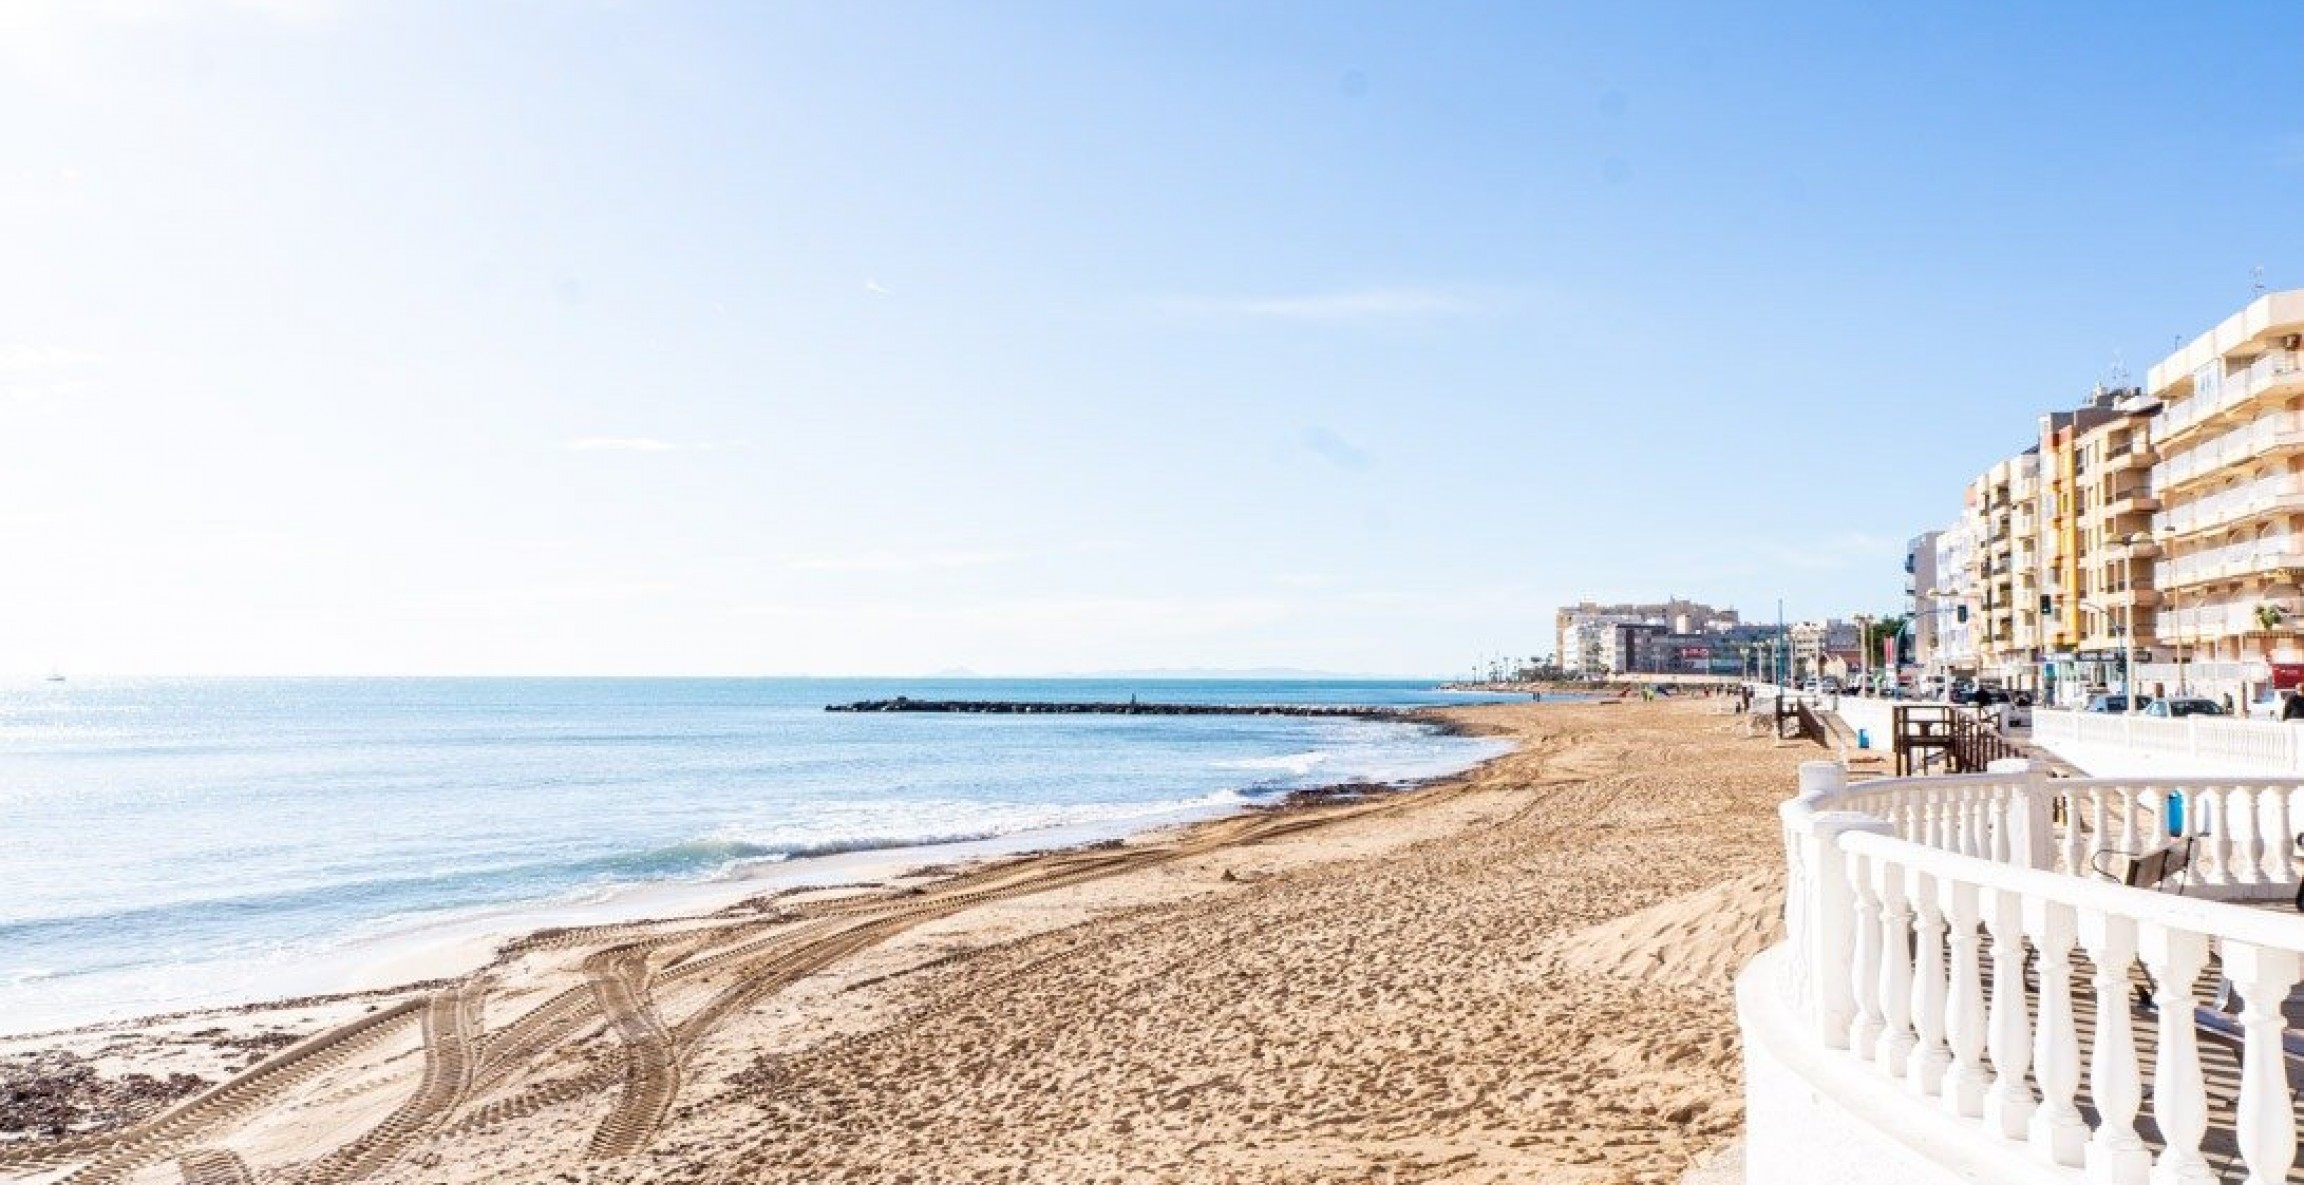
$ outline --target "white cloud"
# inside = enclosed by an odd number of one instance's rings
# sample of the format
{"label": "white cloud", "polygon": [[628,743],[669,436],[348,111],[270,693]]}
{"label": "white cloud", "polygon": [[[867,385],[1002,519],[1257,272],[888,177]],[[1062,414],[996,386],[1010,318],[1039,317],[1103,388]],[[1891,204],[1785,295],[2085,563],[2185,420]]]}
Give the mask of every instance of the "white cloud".
{"label": "white cloud", "polygon": [[88,368],[102,360],[100,356],[82,351],[21,343],[0,343],[0,404],[30,405],[60,401],[87,389],[90,384],[83,376]]}
{"label": "white cloud", "polygon": [[673,442],[651,437],[602,437],[578,438],[565,442],[562,447],[567,451],[590,452],[629,452],[652,453],[683,452],[710,452],[743,448],[745,442],[738,440],[715,442]]}
{"label": "white cloud", "polygon": [[1163,598],[1073,597],[1024,599],[955,604],[933,604],[914,601],[852,602],[836,605],[768,603],[743,606],[737,611],[747,616],[780,619],[796,625],[832,626],[846,630],[931,626],[939,630],[963,630],[998,638],[1027,633],[1039,639],[1080,643],[1159,637],[1193,636],[1269,626],[1289,619],[1298,612],[1289,602],[1268,598]]}
{"label": "white cloud", "polygon": [[1310,324],[1333,324],[1459,316],[1482,311],[1482,304],[1462,294],[1433,289],[1388,288],[1290,296],[1235,298],[1194,298],[1170,302],[1175,310],[1194,314]]}
{"label": "white cloud", "polygon": [[786,568],[797,571],[841,573],[895,573],[974,568],[1009,563],[1021,557],[1016,552],[986,549],[970,550],[956,549],[908,553],[880,550],[834,555],[798,557],[786,561]]}
{"label": "white cloud", "polygon": [[0,343],[0,373],[27,373],[66,370],[89,365],[101,360],[100,356],[86,352],[20,343]]}
{"label": "white cloud", "polygon": [[664,452],[679,451],[681,446],[653,438],[639,437],[589,437],[568,441],[564,448],[570,451],[603,451]]}

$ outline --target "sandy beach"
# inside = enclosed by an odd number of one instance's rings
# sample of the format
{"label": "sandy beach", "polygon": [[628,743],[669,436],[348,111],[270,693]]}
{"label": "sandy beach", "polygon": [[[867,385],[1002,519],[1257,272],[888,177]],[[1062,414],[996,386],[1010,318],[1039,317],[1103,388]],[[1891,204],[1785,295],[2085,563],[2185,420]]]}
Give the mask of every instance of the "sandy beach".
{"label": "sandy beach", "polygon": [[1519,747],[1462,777],[1401,794],[1308,802],[1081,849],[926,869],[865,884],[764,894],[703,916],[545,932],[509,944],[476,973],[408,987],[91,1028],[0,1043],[0,1176],[26,1180],[479,1182],[558,1181],[1669,1182],[1734,1138],[1741,1119],[1731,975],[1775,934],[1780,856],[1774,809],[1813,747],[1750,735],[1712,699],[1650,704],[1506,704],[1445,710],[1451,722],[1509,737]]}

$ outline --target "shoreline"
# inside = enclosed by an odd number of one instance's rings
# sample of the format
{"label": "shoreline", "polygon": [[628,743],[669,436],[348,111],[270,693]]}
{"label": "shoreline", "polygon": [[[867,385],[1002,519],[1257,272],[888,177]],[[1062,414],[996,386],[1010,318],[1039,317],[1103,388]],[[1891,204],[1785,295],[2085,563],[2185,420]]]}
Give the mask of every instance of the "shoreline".
{"label": "shoreline", "polygon": [[[0,1017],[0,1052],[21,1043],[186,1019],[288,1009],[301,1002],[338,1002],[400,996],[474,973],[495,960],[500,950],[544,931],[676,921],[711,915],[757,897],[940,879],[923,872],[972,871],[1006,862],[1083,850],[1110,842],[1135,843],[1243,815],[1306,805],[1298,801],[1358,786],[1388,794],[1407,793],[1469,774],[1509,754],[1507,749],[1448,772],[1392,782],[1337,782],[1175,810],[1143,818],[1054,825],[971,839],[862,848],[814,855],[742,858],[701,879],[636,880],[601,885],[579,900],[553,898],[444,910],[442,917],[379,922],[377,931],[323,957],[297,981],[297,990],[13,1031]],[[1440,714],[1448,709],[1418,708],[1378,723],[1414,725],[1438,735],[1472,739],[1496,735]]]}
{"label": "shoreline", "polygon": [[[1105,1178],[1124,1166],[1168,1166],[1171,1179],[1487,1181],[1498,1170],[1570,1182],[1664,1181],[1733,1134],[1741,1115],[1727,977],[1775,924],[1770,810],[1805,747],[1740,735],[1731,718],[1685,702],[1653,705],[1495,705],[1444,709],[1467,734],[1510,737],[1514,747],[1455,774],[1358,802],[1301,801],[1084,846],[922,869],[896,883],[774,893],[711,915],[531,934],[464,979],[329,1000],[276,1002],[0,1040],[9,1066],[43,1050],[51,1080],[237,1076],[239,1103],[205,1129],[258,1172],[306,1171],[336,1146],[385,1156],[377,1182],[756,1179],[760,1181]],[[673,1042],[675,1075],[641,1096],[585,1069],[640,1056],[615,1014],[534,1027],[645,957],[634,1000]],[[418,1073],[461,1037],[443,1003],[467,998],[489,1037],[465,1094],[416,1115]],[[51,1144],[0,1143],[0,1173],[128,1147],[154,1167],[193,1144],[93,1136]],[[396,1024],[357,1051],[307,1055],[314,1033]],[[126,1100],[121,1117],[167,1104],[210,1124],[208,1094]],[[388,1148],[344,1144],[405,1098]],[[564,1051],[520,1069],[543,1040]],[[1686,837],[1656,848],[1658,827]]]}

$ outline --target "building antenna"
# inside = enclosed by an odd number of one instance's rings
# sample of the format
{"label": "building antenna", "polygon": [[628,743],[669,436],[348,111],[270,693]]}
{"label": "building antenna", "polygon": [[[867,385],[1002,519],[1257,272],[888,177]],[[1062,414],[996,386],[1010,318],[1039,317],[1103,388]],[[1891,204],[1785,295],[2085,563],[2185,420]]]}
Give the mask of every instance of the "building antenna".
{"label": "building antenna", "polygon": [[2115,347],[2112,352],[2112,362],[2109,372],[2109,385],[2114,391],[2127,387],[2128,375],[2120,349]]}
{"label": "building antenna", "polygon": [[2264,294],[2266,290],[2264,279],[2264,269],[2262,265],[2257,265],[2252,269],[2253,289],[2255,295],[2260,296]]}

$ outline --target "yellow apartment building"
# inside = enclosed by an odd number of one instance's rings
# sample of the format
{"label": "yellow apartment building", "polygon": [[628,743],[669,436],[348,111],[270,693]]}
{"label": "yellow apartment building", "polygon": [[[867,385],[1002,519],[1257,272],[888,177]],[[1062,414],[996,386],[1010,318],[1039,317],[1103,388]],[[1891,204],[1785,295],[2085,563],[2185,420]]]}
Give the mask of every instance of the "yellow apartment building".
{"label": "yellow apartment building", "polygon": [[[2042,416],[2040,451],[2040,563],[2044,688],[2056,702],[2072,703],[2097,690],[2125,690],[2127,662],[2151,663],[2157,628],[2153,562],[2160,552],[2152,534],[2158,506],[2151,486],[2151,422],[2157,405],[2133,388],[2097,392],[2083,408]],[[2137,690],[2152,690],[2140,679]]]}

